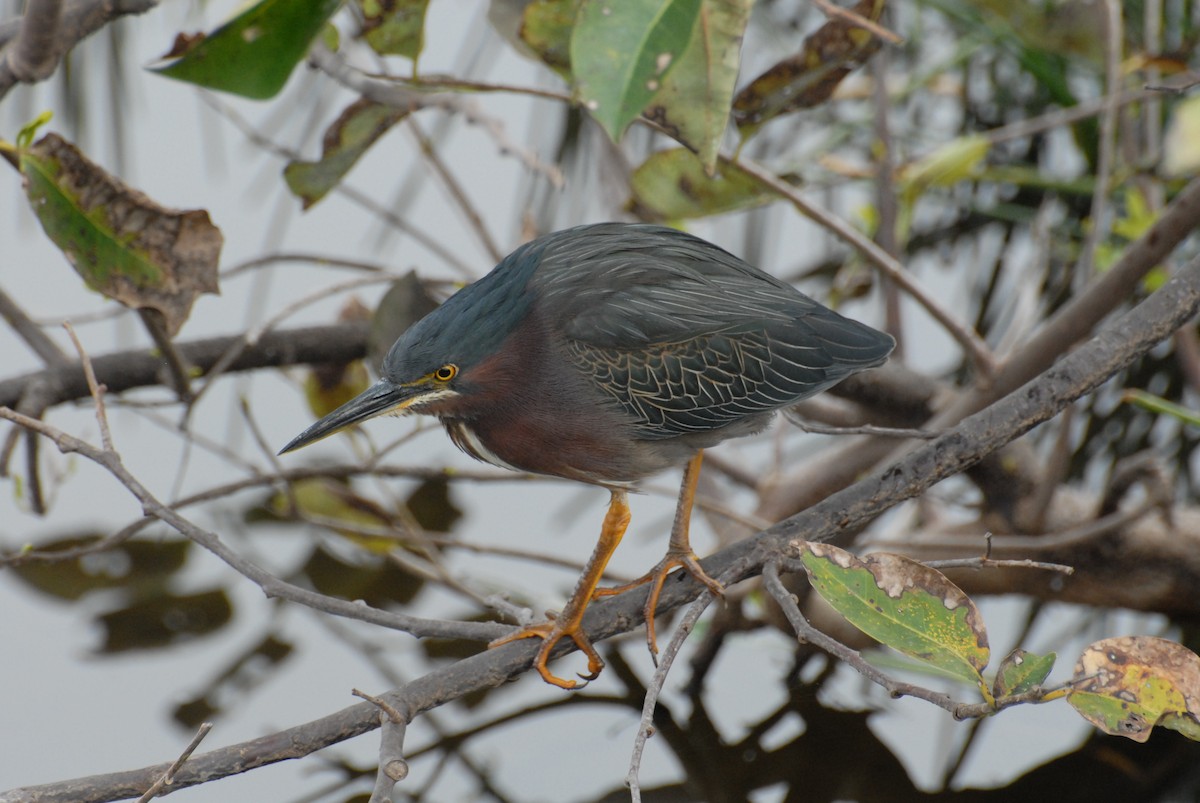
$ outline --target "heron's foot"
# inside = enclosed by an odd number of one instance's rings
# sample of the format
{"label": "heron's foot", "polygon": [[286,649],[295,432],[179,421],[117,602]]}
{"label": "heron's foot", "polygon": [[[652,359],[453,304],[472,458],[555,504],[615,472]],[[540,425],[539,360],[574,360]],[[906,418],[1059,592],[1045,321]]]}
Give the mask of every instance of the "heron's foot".
{"label": "heron's foot", "polygon": [[701,566],[697,557],[690,549],[678,549],[670,548],[661,561],[646,574],[628,583],[616,587],[598,588],[593,592],[593,599],[617,595],[649,583],[651,587],[643,611],[646,624],[647,643],[651,655],[656,657],[658,652],[656,641],[655,616],[661,591],[667,577],[675,568],[680,567],[708,589],[715,597],[724,598],[724,586],[705,572]]}
{"label": "heron's foot", "polygon": [[[533,665],[545,682],[567,690],[582,688],[586,683],[596,679],[604,667],[605,663],[580,627],[578,622],[563,624],[553,619],[549,621],[527,625],[512,633],[494,640],[487,645],[490,649],[524,638],[540,638],[543,642],[535,657]],[[560,678],[554,675],[547,667],[547,661],[551,652],[560,640],[569,637],[587,658],[588,664],[588,673],[578,675],[584,682]]]}

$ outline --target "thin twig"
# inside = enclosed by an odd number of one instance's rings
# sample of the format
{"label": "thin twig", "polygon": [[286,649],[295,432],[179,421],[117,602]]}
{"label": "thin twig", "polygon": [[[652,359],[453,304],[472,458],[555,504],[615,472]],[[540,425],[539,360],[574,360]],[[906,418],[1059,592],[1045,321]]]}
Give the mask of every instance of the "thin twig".
{"label": "thin twig", "polygon": [[639,775],[642,758],[647,740],[654,734],[654,713],[667,676],[675,658],[700,617],[716,597],[707,590],[689,605],[674,632],[670,641],[661,654],[653,677],[647,688],[626,780],[633,803],[641,803],[641,794]]}
{"label": "thin twig", "polygon": [[827,0],[813,0],[814,4],[824,12],[827,17],[834,17],[842,19],[869,32],[878,38],[891,44],[898,45],[904,43],[904,39],[892,31],[852,10],[838,6]]}
{"label": "thin twig", "polygon": [[[993,144],[1027,137],[1092,118],[1104,112],[1111,102],[1121,107],[1149,99],[1154,95],[1154,88],[1146,87],[1140,90],[1133,90],[1118,92],[1115,97],[1108,93],[1099,98],[1056,110],[1045,114],[1011,123],[1007,125],[984,132],[984,136]],[[1171,84],[1157,89],[1164,91],[1185,91],[1186,87],[1182,84]]]}
{"label": "thin twig", "polygon": [[795,427],[807,433],[829,435],[874,435],[897,438],[933,439],[939,437],[942,432],[929,430],[912,428],[897,428],[872,425],[865,425],[848,427],[832,426],[810,422],[802,418],[789,408],[785,408],[783,412],[784,418]]}
{"label": "thin twig", "polygon": [[224,355],[205,371],[204,382],[191,398],[192,405],[199,401],[222,375],[239,359],[246,349],[251,348],[286,319],[305,307],[328,299],[331,295],[362,287],[372,286],[389,281],[395,277],[374,275],[367,277],[362,277],[322,287],[284,306],[265,321],[249,329],[234,342],[229,347]]}
{"label": "thin twig", "polygon": [[408,129],[413,135],[430,166],[446,188],[493,261],[498,263],[503,259],[504,255],[488,231],[486,225],[465,191],[438,153],[435,145],[425,134],[415,117],[409,116],[406,121]]}
{"label": "thin twig", "polygon": [[403,755],[403,746],[406,727],[410,717],[406,716],[384,699],[367,694],[354,688],[351,693],[377,706],[381,711],[381,735],[379,767],[376,776],[376,781],[369,803],[391,803],[394,785],[408,776],[409,766]]}
{"label": "thin twig", "polygon": [[300,252],[280,252],[267,254],[247,260],[224,269],[220,272],[219,277],[222,283],[237,276],[242,273],[251,271],[280,262],[301,262],[336,269],[347,269],[375,273],[389,272],[389,268],[382,264],[347,258],[340,256]]}
{"label": "thin twig", "polygon": [[169,385],[175,392],[180,401],[191,405],[195,400],[190,387],[190,367],[167,332],[165,319],[161,312],[148,308],[138,309],[138,315],[166,365]]}
{"label": "thin twig", "polygon": [[1075,571],[1074,567],[1062,564],[1029,560],[1000,560],[987,557],[924,561],[924,565],[938,570],[949,569],[1015,568],[1044,570],[1071,576]]}
{"label": "thin twig", "polygon": [[569,93],[550,89],[520,85],[478,81],[458,78],[451,75],[421,74],[416,80],[377,72],[364,72],[367,77],[396,84],[415,91],[424,92],[435,89],[456,92],[466,91],[480,93],[505,93],[522,95],[570,104],[575,101]]}
{"label": "thin twig", "polygon": [[107,452],[113,452],[113,445],[103,397],[106,389],[97,382],[90,358],[78,338],[70,322],[64,322],[63,327],[67,332],[78,353],[89,390],[93,399],[103,448]]}
{"label": "thin twig", "polygon": [[209,722],[203,722],[190,742],[178,757],[156,782],[138,799],[137,803],[147,803],[155,797],[166,787],[172,785],[176,774],[211,730],[214,726]]}
{"label": "thin twig", "polygon": [[[1059,550],[1092,541],[1118,531],[1147,515],[1161,509],[1161,500],[1151,499],[1128,510],[1119,510],[1110,514],[1068,529],[1050,533],[1026,535],[1003,535],[985,534],[990,540],[990,549],[998,553],[1015,554],[1024,554]],[[903,549],[910,553],[915,551],[925,553],[939,549],[975,549],[977,537],[940,537],[934,536],[904,543]]]}
{"label": "thin twig", "polygon": [[[871,67],[874,89],[873,93],[876,163],[874,183],[878,219],[874,239],[881,249],[896,259],[901,254],[898,200],[895,184],[896,172],[896,156],[890,116],[892,106],[887,96],[887,80],[891,65],[890,53],[882,48],[872,60]],[[900,295],[894,282],[884,276],[881,282],[884,299],[885,317],[885,330],[897,338],[896,350],[891,358],[904,362],[906,347],[903,337],[902,310]],[[909,235],[905,225],[904,238]]]}

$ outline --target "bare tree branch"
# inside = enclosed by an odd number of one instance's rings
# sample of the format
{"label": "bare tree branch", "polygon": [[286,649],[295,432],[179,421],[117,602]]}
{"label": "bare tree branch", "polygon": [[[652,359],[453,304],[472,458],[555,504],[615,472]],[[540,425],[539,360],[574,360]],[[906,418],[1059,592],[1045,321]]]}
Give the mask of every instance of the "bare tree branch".
{"label": "bare tree branch", "polygon": [[[366,324],[350,323],[307,328],[275,331],[264,335],[252,346],[247,346],[225,370],[238,371],[303,364],[343,363],[364,357],[366,353]],[[113,393],[163,384],[164,360],[147,349],[139,349],[96,357],[92,360],[98,381]],[[40,381],[47,385],[47,393],[42,397],[47,407],[88,397],[88,389],[80,363],[71,363],[0,381],[0,406],[14,407],[29,384]],[[243,345],[245,338],[241,335],[177,343],[177,347],[184,358],[203,375],[207,375],[230,349]]]}

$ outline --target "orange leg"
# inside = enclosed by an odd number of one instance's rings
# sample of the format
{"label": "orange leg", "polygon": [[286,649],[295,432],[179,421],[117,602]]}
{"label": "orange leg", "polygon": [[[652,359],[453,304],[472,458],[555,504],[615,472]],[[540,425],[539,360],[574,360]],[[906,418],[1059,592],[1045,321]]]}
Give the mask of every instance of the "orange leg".
{"label": "orange leg", "polygon": [[562,611],[549,621],[530,625],[516,632],[492,641],[488,646],[492,648],[520,639],[534,637],[544,640],[535,658],[533,665],[545,681],[564,689],[574,689],[586,685],[576,681],[558,678],[547,668],[547,661],[552,650],[562,638],[569,637],[588,659],[588,674],[578,675],[585,681],[594,680],[604,667],[604,662],[581,629],[582,619],[611,557],[617,548],[629,524],[630,514],[625,490],[613,490],[610,504],[598,543],[581,576],[574,592]]}
{"label": "orange leg", "polygon": [[643,576],[629,583],[610,588],[596,588],[593,597],[613,596],[648,583],[652,584],[644,609],[644,614],[647,625],[647,644],[652,655],[657,656],[655,626],[655,614],[663,585],[668,574],[676,567],[681,567],[695,579],[706,586],[717,597],[724,596],[724,587],[703,570],[690,546],[689,534],[691,514],[701,467],[703,451],[692,457],[685,469],[667,553],[659,563]]}

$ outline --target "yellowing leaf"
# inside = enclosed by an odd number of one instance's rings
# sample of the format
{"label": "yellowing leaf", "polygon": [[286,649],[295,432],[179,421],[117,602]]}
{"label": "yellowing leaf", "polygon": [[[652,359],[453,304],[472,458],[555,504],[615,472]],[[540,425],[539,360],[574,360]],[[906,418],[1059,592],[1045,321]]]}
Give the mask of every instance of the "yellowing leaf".
{"label": "yellowing leaf", "polygon": [[331,365],[314,366],[305,379],[304,391],[310,410],[319,418],[329,414],[355,397],[369,386],[370,380],[366,367],[360,359],[346,365]]}
{"label": "yellowing leaf", "polygon": [[570,42],[580,0],[533,0],[523,9],[518,34],[519,38],[547,65],[564,77],[569,77],[570,65]]}
{"label": "yellowing leaf", "polygon": [[631,178],[632,198],[629,205],[640,217],[659,220],[675,220],[695,218],[758,206],[775,200],[775,196],[737,168],[727,164],[719,165],[714,175],[709,176],[699,157],[685,149],[677,148],[655,153],[635,170]]}
{"label": "yellowing leaf", "polygon": [[727,125],[738,72],[742,39],[752,4],[749,0],[702,0],[699,19],[689,43],[678,63],[662,80],[660,89],[645,112],[646,116],[660,125],[675,139],[697,153],[707,173],[714,173],[719,148]]}
{"label": "yellowing leaf", "polygon": [[1159,171],[1165,176],[1171,178],[1187,177],[1200,172],[1200,96],[1193,96],[1178,103],[1173,109],[1163,141],[1163,155]]}
{"label": "yellowing leaf", "polygon": [[424,23],[429,0],[355,0],[363,13],[364,20],[363,29],[366,41],[378,53],[385,55],[402,55],[416,61],[424,46]]}
{"label": "yellowing leaf", "polygon": [[901,555],[877,553],[862,558],[828,544],[804,542],[800,549],[800,556],[812,586],[828,604],[864,633],[890,647],[976,685],[987,695],[981,674],[990,657],[986,634],[979,611],[971,600],[939,572]]}
{"label": "yellowing leaf", "polygon": [[1192,739],[1200,738],[1200,656],[1175,642],[1153,637],[1121,637],[1099,641],[1089,646],[1078,661],[1067,700],[1080,714],[1106,733],[1125,736],[1139,742],[1146,742],[1153,727],[1159,724],[1177,730]]}
{"label": "yellowing leaf", "polygon": [[898,184],[900,190],[910,202],[930,187],[950,186],[975,176],[990,151],[990,142],[984,135],[968,135],[948,141],[929,154],[906,166],[900,171]]}
{"label": "yellowing leaf", "polygon": [[1125,188],[1124,197],[1125,202],[1124,212],[1113,224],[1113,232],[1118,235],[1130,241],[1140,238],[1156,221],[1158,216],[1150,209],[1142,192],[1134,184]]}
{"label": "yellowing leaf", "polygon": [[[384,553],[398,545],[401,531],[397,529],[395,535],[373,535],[371,531],[388,531],[394,528],[395,517],[375,502],[358,494],[346,483],[324,477],[316,477],[293,482],[291,495],[277,494],[270,498],[268,509],[276,516],[287,518],[291,513],[320,524],[368,550]],[[294,511],[290,508],[293,501],[298,509]]]}

